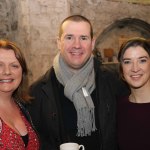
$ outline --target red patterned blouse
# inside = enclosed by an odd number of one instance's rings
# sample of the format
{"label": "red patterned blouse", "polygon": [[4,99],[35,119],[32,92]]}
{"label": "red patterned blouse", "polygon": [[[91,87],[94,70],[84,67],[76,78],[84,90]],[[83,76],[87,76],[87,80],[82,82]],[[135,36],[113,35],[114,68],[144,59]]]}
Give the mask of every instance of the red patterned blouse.
{"label": "red patterned blouse", "polygon": [[30,124],[25,117],[21,111],[20,110],[22,118],[27,128],[28,134],[28,143],[26,147],[21,136],[18,134],[12,129],[1,119],[0,120],[0,150],[39,150],[39,142],[38,138],[36,134],[32,128]]}

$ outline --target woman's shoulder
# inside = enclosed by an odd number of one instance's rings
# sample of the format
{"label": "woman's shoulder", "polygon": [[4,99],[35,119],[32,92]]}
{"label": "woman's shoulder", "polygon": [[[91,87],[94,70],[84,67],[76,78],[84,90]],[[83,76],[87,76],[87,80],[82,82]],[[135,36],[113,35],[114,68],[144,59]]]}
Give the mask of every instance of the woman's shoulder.
{"label": "woman's shoulder", "polygon": [[128,102],[129,101],[128,98],[129,100],[129,95],[125,95],[121,96],[118,96],[117,101],[117,102],[121,104],[122,103],[123,104]]}
{"label": "woman's shoulder", "polygon": [[47,83],[48,81],[52,79],[55,74],[54,71],[53,67],[52,67],[48,70],[47,71],[47,72],[41,76],[36,80],[34,81],[32,85],[38,85]]}

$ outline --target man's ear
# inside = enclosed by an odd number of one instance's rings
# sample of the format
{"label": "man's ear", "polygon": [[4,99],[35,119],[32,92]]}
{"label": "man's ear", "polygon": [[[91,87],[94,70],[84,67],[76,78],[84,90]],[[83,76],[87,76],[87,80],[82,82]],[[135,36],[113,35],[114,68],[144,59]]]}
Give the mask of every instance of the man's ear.
{"label": "man's ear", "polygon": [[61,38],[57,37],[57,47],[60,51],[61,48],[61,44],[60,39]]}
{"label": "man's ear", "polygon": [[95,43],[96,39],[97,38],[93,37],[92,42],[92,51],[93,51],[95,47]]}

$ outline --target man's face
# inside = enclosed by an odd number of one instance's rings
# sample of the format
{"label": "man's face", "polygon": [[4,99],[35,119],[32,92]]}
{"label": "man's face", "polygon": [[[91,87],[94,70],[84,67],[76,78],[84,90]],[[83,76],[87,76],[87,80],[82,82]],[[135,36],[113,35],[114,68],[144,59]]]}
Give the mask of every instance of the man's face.
{"label": "man's face", "polygon": [[80,69],[87,61],[90,57],[92,53],[92,49],[94,48],[95,40],[93,39],[91,39],[90,30],[90,25],[86,22],[83,21],[79,22],[71,21],[67,21],[63,23],[62,27],[63,33],[60,39],[58,39],[58,48],[60,49],[61,55],[68,66],[76,70],[76,69]]}

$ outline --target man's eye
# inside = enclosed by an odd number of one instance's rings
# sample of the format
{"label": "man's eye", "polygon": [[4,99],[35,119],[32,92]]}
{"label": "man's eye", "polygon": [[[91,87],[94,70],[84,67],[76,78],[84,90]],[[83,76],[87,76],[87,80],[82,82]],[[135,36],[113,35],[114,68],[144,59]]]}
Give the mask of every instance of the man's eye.
{"label": "man's eye", "polygon": [[88,37],[84,36],[83,37],[82,35],[81,40],[88,40]]}
{"label": "man's eye", "polygon": [[72,40],[74,38],[71,36],[66,36],[65,39],[68,40]]}

